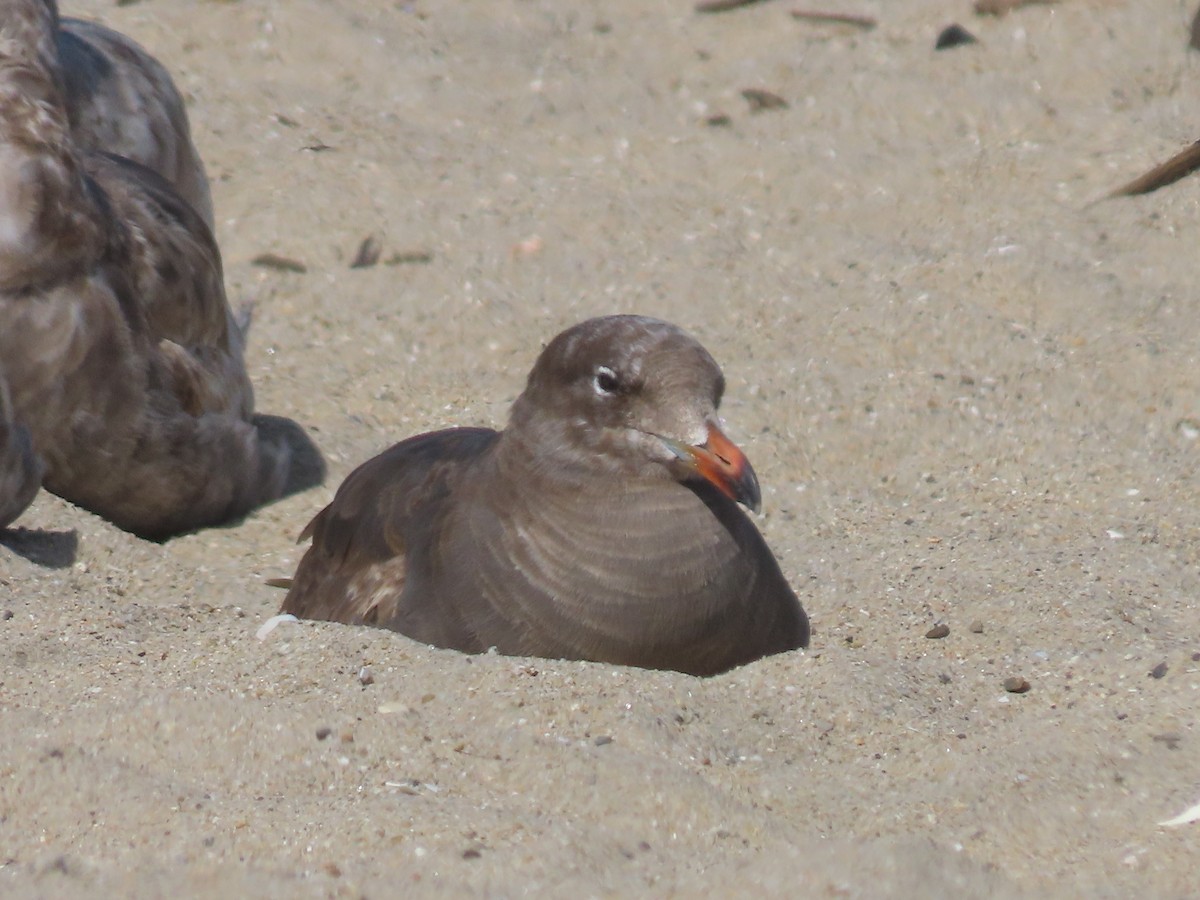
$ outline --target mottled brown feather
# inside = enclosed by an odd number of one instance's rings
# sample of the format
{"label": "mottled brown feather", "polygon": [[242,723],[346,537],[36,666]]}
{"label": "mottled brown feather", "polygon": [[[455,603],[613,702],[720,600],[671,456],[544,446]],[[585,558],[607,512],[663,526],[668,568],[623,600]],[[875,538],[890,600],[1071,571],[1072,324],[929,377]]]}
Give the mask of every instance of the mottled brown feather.
{"label": "mottled brown feather", "polygon": [[81,151],[113,153],[151,169],[170,183],[180,198],[189,203],[212,230],[214,222],[210,187],[203,164],[193,142],[183,99],[166,68],[135,41],[100,24],[64,17],[59,24],[57,43],[67,113],[74,142]]}

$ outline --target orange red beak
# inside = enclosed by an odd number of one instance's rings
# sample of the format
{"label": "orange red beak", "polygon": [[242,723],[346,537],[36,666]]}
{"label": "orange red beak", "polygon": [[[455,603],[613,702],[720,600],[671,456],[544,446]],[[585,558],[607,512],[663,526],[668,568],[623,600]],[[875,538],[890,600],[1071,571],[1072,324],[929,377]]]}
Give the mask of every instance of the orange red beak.
{"label": "orange red beak", "polygon": [[707,439],[702,445],[685,445],[670,441],[665,441],[683,464],[688,473],[697,475],[710,483],[728,497],[757,513],[761,508],[761,493],[755,472],[744,454],[716,425],[709,422]]}

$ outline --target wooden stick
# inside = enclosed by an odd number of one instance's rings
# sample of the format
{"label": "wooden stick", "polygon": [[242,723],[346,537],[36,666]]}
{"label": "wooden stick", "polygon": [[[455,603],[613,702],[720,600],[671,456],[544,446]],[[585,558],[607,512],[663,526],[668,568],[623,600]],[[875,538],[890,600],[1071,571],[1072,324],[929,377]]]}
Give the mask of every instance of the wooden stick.
{"label": "wooden stick", "polygon": [[762,2],[762,0],[702,0],[694,5],[695,11],[699,13],[715,13],[728,11]]}
{"label": "wooden stick", "polygon": [[1108,198],[1139,195],[1149,193],[1180,180],[1200,167],[1200,140],[1181,152],[1139,177],[1108,194]]}
{"label": "wooden stick", "polygon": [[977,0],[974,5],[974,11],[980,15],[1002,16],[1015,9],[1030,5],[1053,5],[1059,0]]}
{"label": "wooden stick", "polygon": [[866,30],[876,27],[877,21],[870,16],[819,11],[799,10],[794,10],[790,13],[794,19],[809,21],[851,25]]}
{"label": "wooden stick", "polygon": [[273,253],[269,252],[258,255],[251,260],[251,264],[276,270],[302,274],[307,272],[307,268],[302,262]]}

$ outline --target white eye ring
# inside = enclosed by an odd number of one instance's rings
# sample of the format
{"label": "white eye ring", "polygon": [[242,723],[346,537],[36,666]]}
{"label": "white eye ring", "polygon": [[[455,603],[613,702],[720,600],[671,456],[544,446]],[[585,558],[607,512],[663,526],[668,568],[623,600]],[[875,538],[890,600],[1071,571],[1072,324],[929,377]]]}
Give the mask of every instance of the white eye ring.
{"label": "white eye ring", "polygon": [[606,366],[600,366],[597,369],[593,379],[593,387],[598,396],[609,396],[616,392],[619,386],[619,380],[613,370]]}

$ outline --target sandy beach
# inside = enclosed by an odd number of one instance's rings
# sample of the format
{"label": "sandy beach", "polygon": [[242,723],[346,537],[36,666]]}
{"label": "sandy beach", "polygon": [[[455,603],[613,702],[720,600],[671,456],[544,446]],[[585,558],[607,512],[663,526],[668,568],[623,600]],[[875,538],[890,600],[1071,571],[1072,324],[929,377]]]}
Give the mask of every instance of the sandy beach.
{"label": "sandy beach", "polygon": [[[0,895],[8,897],[1186,897],[1200,895],[1200,824],[1160,825],[1200,802],[1200,252],[1200,173],[1144,196],[1100,199],[1199,138],[1200,53],[1186,47],[1194,7],[1175,0],[1070,0],[981,17],[967,0],[816,4],[877,19],[874,29],[795,19],[782,1],[702,16],[687,2],[293,0],[62,2],[63,14],[97,19],[139,40],[169,68],[187,99],[194,137],[209,170],[230,303],[254,311],[246,359],[261,412],[297,421],[325,454],[327,480],[235,523],[157,544],[140,540],[44,492],[0,541]],[[762,530],[813,621],[813,645],[709,679],[606,665],[436,651],[389,632],[321,623],[286,623],[256,638],[283,598],[266,580],[291,575],[303,549],[295,538],[355,465],[410,434],[453,425],[501,425],[542,345],[568,324],[617,311],[664,317],[696,335],[725,369],[727,431],[751,459],[763,486]],[[935,52],[937,33],[957,21],[979,41]],[[350,267],[366,237],[380,246],[375,266]]]}

